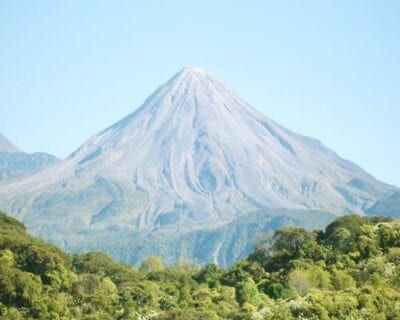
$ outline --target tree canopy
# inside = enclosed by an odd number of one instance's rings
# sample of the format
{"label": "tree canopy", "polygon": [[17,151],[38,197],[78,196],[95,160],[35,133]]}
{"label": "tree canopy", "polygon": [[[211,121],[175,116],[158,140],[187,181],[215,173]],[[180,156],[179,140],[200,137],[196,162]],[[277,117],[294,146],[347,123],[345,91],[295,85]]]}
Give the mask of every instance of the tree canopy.
{"label": "tree canopy", "polygon": [[0,212],[0,319],[126,319],[130,320],[159,319],[205,320],[222,319],[400,319],[400,221],[378,217],[368,218],[352,215],[339,218],[330,224],[325,231],[308,231],[301,228],[287,227],[276,230],[272,236],[259,243],[252,254],[229,268],[219,268],[215,263],[200,267],[181,258],[175,265],[165,266],[159,257],[148,257],[138,269],[129,265],[117,263],[103,253],[67,254],[56,247],[30,236],[22,224]]}

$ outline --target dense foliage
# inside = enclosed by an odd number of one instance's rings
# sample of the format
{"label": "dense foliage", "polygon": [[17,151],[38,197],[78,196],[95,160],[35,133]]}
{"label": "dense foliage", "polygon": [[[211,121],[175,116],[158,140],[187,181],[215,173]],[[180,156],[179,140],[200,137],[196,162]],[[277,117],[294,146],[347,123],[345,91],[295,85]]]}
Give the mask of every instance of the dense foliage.
{"label": "dense foliage", "polygon": [[366,218],[352,215],[339,218],[330,224],[324,232],[320,231],[309,232],[301,228],[290,227],[278,229],[272,236],[266,237],[249,257],[229,268],[223,269],[211,264],[200,268],[181,259],[174,266],[165,267],[159,257],[151,257],[144,261],[139,269],[126,265],[113,262],[109,257],[101,253],[67,255],[54,246],[47,244],[28,235],[22,224],[4,214],[0,214],[0,319],[179,319],[186,320],[247,319],[400,319],[400,221],[383,218]]}

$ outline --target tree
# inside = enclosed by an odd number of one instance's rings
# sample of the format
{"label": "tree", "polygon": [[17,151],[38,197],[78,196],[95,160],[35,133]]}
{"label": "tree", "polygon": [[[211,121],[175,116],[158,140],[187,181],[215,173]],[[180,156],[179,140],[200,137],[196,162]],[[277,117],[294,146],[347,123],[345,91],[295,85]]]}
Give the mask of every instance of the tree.
{"label": "tree", "polygon": [[239,303],[239,304],[244,305],[242,304],[248,303],[254,306],[258,306],[261,302],[260,293],[257,287],[252,279],[248,279],[246,280],[241,282],[236,285],[236,298]]}
{"label": "tree", "polygon": [[314,240],[313,234],[302,228],[288,227],[286,228],[281,228],[277,230],[274,235],[274,243],[273,248],[276,252],[287,255],[292,258],[296,258],[304,256],[304,250],[302,250],[308,243]]}
{"label": "tree", "polygon": [[163,262],[162,261],[160,257],[156,256],[152,256],[142,261],[140,268],[141,271],[146,272],[160,272],[164,270]]}

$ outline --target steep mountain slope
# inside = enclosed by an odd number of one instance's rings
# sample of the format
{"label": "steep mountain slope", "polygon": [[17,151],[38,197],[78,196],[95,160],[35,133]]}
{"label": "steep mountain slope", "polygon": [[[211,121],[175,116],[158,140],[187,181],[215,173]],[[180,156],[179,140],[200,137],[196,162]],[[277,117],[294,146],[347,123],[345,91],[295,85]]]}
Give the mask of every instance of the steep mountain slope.
{"label": "steep mountain slope", "polygon": [[[68,158],[32,177],[3,185],[0,190],[0,207],[23,220],[33,232],[47,239],[59,239],[67,249],[70,241],[77,235],[90,237],[94,244],[101,242],[109,230],[123,230],[133,234],[143,234],[168,227],[177,234],[187,230],[194,231],[220,227],[236,219],[241,215],[269,208],[287,208],[301,210],[322,210],[342,214],[354,211],[363,212],[380,198],[391,194],[397,189],[378,181],[353,163],[343,159],[316,140],[293,133],[255,110],[204,71],[191,67],[184,69],[155,91],[138,110],[90,139]],[[133,248],[135,243],[127,243],[126,247]]]}
{"label": "steep mountain slope", "polygon": [[39,152],[31,154],[19,151],[6,137],[0,133],[0,182],[23,177],[30,175],[58,161],[59,160],[55,157],[46,153]]}

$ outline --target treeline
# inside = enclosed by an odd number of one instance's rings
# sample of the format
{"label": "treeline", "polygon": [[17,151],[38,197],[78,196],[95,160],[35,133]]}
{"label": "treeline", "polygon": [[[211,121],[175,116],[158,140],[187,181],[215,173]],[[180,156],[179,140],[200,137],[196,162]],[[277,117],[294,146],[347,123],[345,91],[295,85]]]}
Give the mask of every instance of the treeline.
{"label": "treeline", "polygon": [[113,262],[109,257],[101,253],[68,255],[56,247],[45,243],[28,235],[23,225],[14,219],[0,212],[0,319],[101,319],[209,320],[223,319],[400,319],[400,221],[383,218],[367,218],[354,215],[339,218],[330,224],[325,231],[307,231],[301,228],[282,228],[260,242],[252,255],[229,268],[223,269],[211,264],[201,268],[182,259],[172,266],[165,267],[159,257],[151,257],[144,261],[139,269],[126,265]]}

